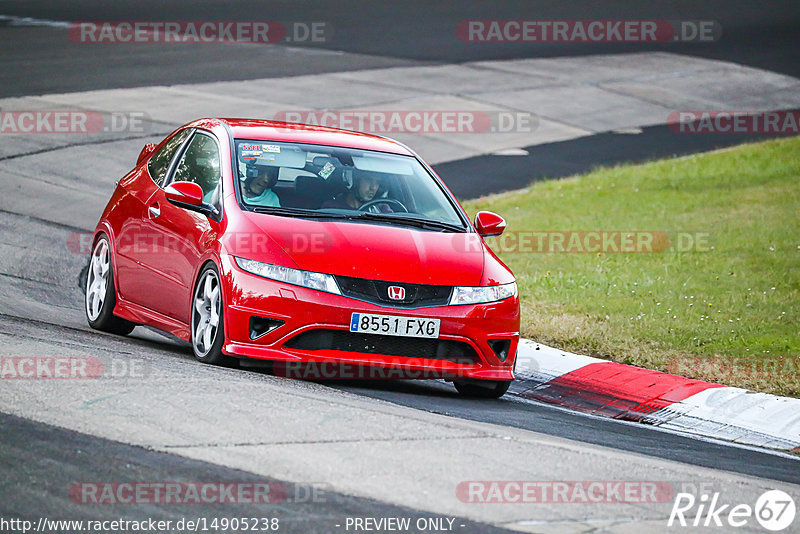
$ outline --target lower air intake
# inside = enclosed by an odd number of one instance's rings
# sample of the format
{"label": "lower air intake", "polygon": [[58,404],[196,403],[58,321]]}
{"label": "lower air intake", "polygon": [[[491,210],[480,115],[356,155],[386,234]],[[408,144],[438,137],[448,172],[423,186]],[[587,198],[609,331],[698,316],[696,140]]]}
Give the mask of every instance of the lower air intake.
{"label": "lower air intake", "polygon": [[480,358],[472,346],[466,343],[452,340],[426,339],[381,335],[363,334],[339,330],[327,329],[314,329],[299,334],[284,344],[288,348],[310,351],[321,350],[333,350],[359,353],[431,359],[446,361],[464,365],[474,365],[480,363]]}

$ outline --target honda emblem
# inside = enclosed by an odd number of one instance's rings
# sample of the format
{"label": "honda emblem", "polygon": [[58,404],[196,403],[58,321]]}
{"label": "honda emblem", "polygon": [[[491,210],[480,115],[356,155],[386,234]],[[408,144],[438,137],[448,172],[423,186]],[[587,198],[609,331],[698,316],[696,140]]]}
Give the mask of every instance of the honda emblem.
{"label": "honda emblem", "polygon": [[405,288],[398,286],[388,286],[388,295],[391,300],[405,300]]}

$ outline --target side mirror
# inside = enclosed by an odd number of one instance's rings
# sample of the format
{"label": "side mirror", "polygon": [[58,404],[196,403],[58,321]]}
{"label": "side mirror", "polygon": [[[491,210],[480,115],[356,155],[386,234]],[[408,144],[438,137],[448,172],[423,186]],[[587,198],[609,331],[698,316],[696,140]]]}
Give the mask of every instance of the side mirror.
{"label": "side mirror", "polygon": [[181,181],[170,183],[164,190],[166,199],[171,203],[181,208],[199,213],[220,223],[222,216],[221,211],[211,204],[203,202],[203,190],[197,183]]}
{"label": "side mirror", "polygon": [[170,183],[165,189],[165,196],[170,202],[195,206],[201,206],[203,203],[203,192],[201,187],[196,183],[181,181]]}
{"label": "side mirror", "polygon": [[149,144],[145,144],[140,153],[137,160],[137,166],[139,165],[149,156],[155,151],[157,145],[151,143],[147,143]]}
{"label": "side mirror", "polygon": [[506,222],[502,217],[492,212],[482,211],[475,216],[475,226],[479,234],[483,237],[495,237],[502,234],[506,227]]}

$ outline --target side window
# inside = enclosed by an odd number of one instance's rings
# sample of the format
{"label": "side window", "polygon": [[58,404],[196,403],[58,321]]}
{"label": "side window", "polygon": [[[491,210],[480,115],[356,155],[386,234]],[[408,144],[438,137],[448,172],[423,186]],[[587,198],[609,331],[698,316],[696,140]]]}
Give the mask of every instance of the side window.
{"label": "side window", "polygon": [[216,141],[213,137],[198,132],[190,142],[175,169],[172,181],[184,181],[197,183],[202,188],[204,202],[216,205],[219,203],[221,179],[219,150]]}
{"label": "side window", "polygon": [[163,187],[170,162],[171,162],[176,151],[182,144],[189,134],[191,130],[187,128],[177,133],[165,143],[162,147],[150,160],[148,164],[148,169],[151,176],[159,187]]}

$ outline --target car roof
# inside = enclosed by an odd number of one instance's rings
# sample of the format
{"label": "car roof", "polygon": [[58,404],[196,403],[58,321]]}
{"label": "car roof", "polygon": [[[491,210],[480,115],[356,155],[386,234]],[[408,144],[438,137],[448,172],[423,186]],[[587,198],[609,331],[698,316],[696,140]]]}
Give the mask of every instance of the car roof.
{"label": "car roof", "polygon": [[323,126],[256,119],[225,118],[201,119],[187,125],[197,127],[210,126],[209,122],[219,121],[229,127],[235,139],[246,139],[305,143],[371,150],[413,156],[414,154],[403,144],[388,138],[360,132],[333,128]]}

